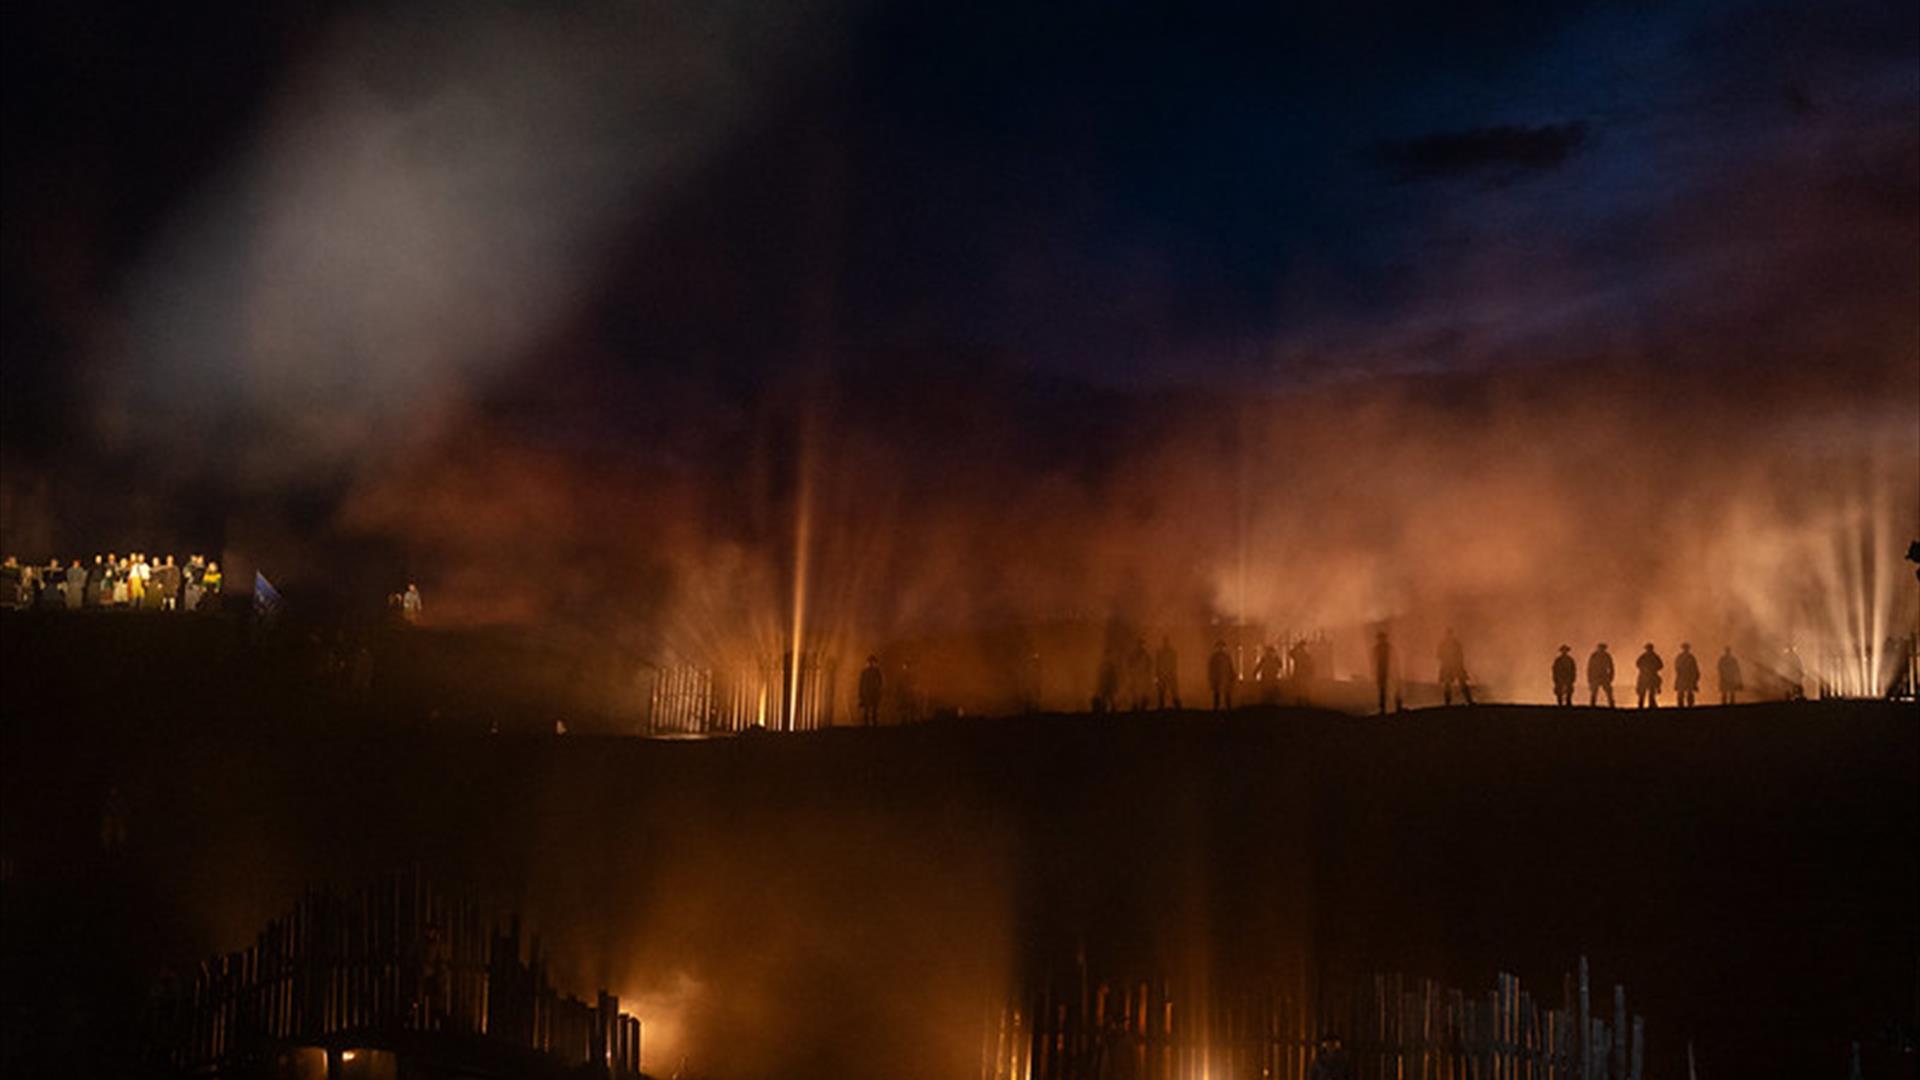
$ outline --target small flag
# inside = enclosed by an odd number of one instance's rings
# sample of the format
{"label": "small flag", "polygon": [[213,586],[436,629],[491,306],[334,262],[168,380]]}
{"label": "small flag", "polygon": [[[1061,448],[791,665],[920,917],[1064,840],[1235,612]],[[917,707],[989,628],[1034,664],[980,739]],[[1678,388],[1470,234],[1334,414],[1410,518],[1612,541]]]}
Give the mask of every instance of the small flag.
{"label": "small flag", "polygon": [[256,621],[271,622],[277,617],[282,606],[282,596],[262,573],[256,570],[254,582],[252,607]]}

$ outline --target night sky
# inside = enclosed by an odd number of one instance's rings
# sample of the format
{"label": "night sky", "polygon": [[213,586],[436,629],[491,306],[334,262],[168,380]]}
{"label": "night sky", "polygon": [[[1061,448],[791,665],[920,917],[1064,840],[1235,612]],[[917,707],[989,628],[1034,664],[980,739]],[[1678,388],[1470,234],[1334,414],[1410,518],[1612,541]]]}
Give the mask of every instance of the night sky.
{"label": "night sky", "polygon": [[[1163,911],[1124,858],[1075,875],[1081,836],[1125,837],[1128,814],[1164,831],[1168,896],[1189,893],[1187,861],[1217,842],[1224,882],[1267,834],[1204,835],[1205,807],[1302,807],[1238,748],[1181,719],[1176,749],[1106,739],[1108,715],[971,742],[977,717],[1086,709],[1135,640],[1178,642],[1196,706],[1210,643],[1313,640],[1325,657],[1318,684],[1367,697],[1373,641],[1389,629],[1394,681],[1425,682],[1443,634],[1459,636],[1477,693],[1497,706],[1544,704],[1555,645],[1738,654],[1754,696],[1871,686],[1920,610],[1920,6],[1911,1],[1166,5],[718,0],[685,4],[48,4],[8,12],[0,297],[0,552],[40,564],[108,551],[217,557],[237,611],[257,571],[286,596],[284,623],[444,647],[468,700],[495,696],[533,731],[564,711],[587,764],[594,733],[634,731],[651,673],[778,672],[795,655],[855,679],[862,657],[883,657],[899,699],[963,721],[920,728],[977,754],[982,804],[1001,828],[1059,837],[1030,847],[1089,909]],[[1588,927],[1656,934],[1644,955],[1735,1063],[1800,1037],[1784,1013],[1711,1017],[1748,956],[1772,981],[1745,988],[1832,1021],[1796,1052],[1836,1068],[1843,1013],[1878,990],[1828,995],[1828,974],[1872,953],[1868,987],[1912,985],[1898,942],[1880,947],[1916,877],[1879,726],[1847,734],[1857,702],[1716,710],[1718,728],[1594,717],[1562,736],[1544,710],[1447,727],[1437,708],[1358,731],[1349,773],[1305,776],[1378,840],[1343,879],[1352,895],[1415,904],[1374,857],[1419,846],[1384,807],[1466,842],[1488,877],[1433,856],[1435,880],[1486,889],[1531,919],[1508,825],[1558,828],[1543,805],[1590,824],[1604,859],[1554,837]],[[531,879],[600,880],[603,859],[562,855],[622,841],[626,807],[691,861],[659,860],[666,954],[692,941],[755,954],[743,917],[803,862],[783,833],[736,827],[797,790],[826,798],[781,828],[838,845],[819,862],[826,915],[887,905],[874,881],[923,859],[933,912],[969,901],[934,845],[955,771],[945,742],[905,771],[796,735],[794,772],[730,779],[752,793],[725,814],[687,813],[724,770],[659,766],[662,787],[593,751],[589,782],[506,739],[461,745],[521,780],[522,803],[435,760],[424,741],[353,781],[388,791],[427,842],[490,840],[453,809],[470,801],[510,829],[524,802],[550,816],[514,833]],[[219,826],[239,866],[275,844],[266,806],[324,812],[341,848],[380,829],[349,831],[331,804],[364,805],[315,767],[284,717],[360,737],[325,694],[228,656],[244,696],[222,692],[220,667],[151,657],[157,691],[59,634],[147,632],[163,619],[211,641],[220,619],[47,617],[24,714],[73,741],[80,847],[91,845],[112,757],[137,758]],[[837,969],[805,932],[782,1021],[803,1028]],[[436,689],[378,708],[449,733],[484,730]],[[1435,778],[1446,797],[1421,810],[1427,751],[1405,723],[1491,779]],[[285,774],[219,756],[201,694]],[[183,811],[170,876],[219,889]],[[1614,738],[1640,724],[1684,751],[1651,769]],[[426,595],[424,625],[374,631],[409,580]],[[889,918],[970,947],[968,933],[901,903]],[[1145,780],[1115,782],[1082,747],[1136,755]],[[28,749],[13,766],[51,789],[65,783]],[[1291,723],[1240,725],[1290,755]],[[188,769],[158,751],[178,738],[208,749]],[[922,953],[901,952],[863,973],[877,984]],[[1527,746],[1572,764],[1510,770]],[[713,938],[674,938],[675,903]],[[867,923],[846,923],[870,955],[891,948]],[[70,695],[140,735],[112,738]],[[1675,1064],[1683,1023],[1663,1027],[1658,1054]]]}
{"label": "night sky", "polygon": [[[994,379],[1019,415],[1119,395],[1282,393],[1353,380],[1447,377],[1510,369],[1621,370],[1623,384],[1680,373],[1829,372],[1834,383],[1912,383],[1920,277],[1920,19],[1907,3],[1323,6],[1294,11],[805,4],[768,19],[755,4],[661,8],[422,5],[400,12],[261,4],[184,12],[64,5],[11,19],[6,90],[4,463],[8,550],[131,544],[131,527],[180,543],[214,543],[238,505],[290,499],[321,523],[368,460],[433,438],[475,412],[544,445],[590,444],[623,456],[687,454],[668,424],[635,418],[651,409],[704,416],[758,408],[772,387],[838,380],[888,405],[953,380]],[[1046,454],[1046,419],[1013,430]]]}

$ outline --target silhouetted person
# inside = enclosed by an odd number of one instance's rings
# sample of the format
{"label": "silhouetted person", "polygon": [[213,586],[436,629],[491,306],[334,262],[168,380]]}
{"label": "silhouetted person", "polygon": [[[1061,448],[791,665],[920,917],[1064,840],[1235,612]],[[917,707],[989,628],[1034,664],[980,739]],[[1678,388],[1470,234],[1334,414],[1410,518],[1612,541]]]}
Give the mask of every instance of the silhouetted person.
{"label": "silhouetted person", "polygon": [[1687,708],[1695,705],[1701,674],[1697,658],[1691,651],[1690,644],[1683,642],[1674,662],[1676,701],[1678,707]]}
{"label": "silhouetted person", "polygon": [[1275,704],[1278,699],[1278,684],[1281,673],[1282,660],[1274,645],[1268,644],[1262,648],[1257,658],[1253,673],[1258,701],[1264,704]]}
{"label": "silhouetted person", "polygon": [[1731,646],[1726,646],[1717,664],[1717,675],[1722,705],[1732,705],[1736,703],[1738,693],[1744,688],[1741,667],[1738,660],[1732,653]]}
{"label": "silhouetted person", "polygon": [[1439,679],[1443,692],[1443,704],[1451,705],[1454,686],[1459,686],[1465,704],[1472,705],[1473,701],[1464,659],[1464,648],[1450,627],[1445,633],[1437,651],[1439,666]]}
{"label": "silhouetted person", "polygon": [[1657,700],[1662,684],[1661,672],[1666,664],[1655,650],[1653,643],[1648,642],[1636,660],[1636,691],[1639,709],[1657,708]]}
{"label": "silhouetted person", "polygon": [[1387,632],[1382,630],[1377,633],[1372,651],[1378,694],[1378,711],[1381,716],[1387,713],[1387,694],[1391,671],[1392,651]]}
{"label": "silhouetted person", "polygon": [[1569,645],[1564,644],[1559,647],[1558,654],[1552,664],[1552,679],[1557,706],[1572,706],[1578,671],[1577,662],[1572,658]]}
{"label": "silhouetted person", "polygon": [[859,678],[857,698],[863,726],[877,726],[884,683],[883,671],[876,655],[870,655]]}
{"label": "silhouetted person", "polygon": [[1292,667],[1292,677],[1299,703],[1307,704],[1315,676],[1315,666],[1311,651],[1304,640],[1294,642],[1289,651],[1288,658]]}
{"label": "silhouetted person", "polygon": [[1804,666],[1794,647],[1789,645],[1783,654],[1781,674],[1786,685],[1788,701],[1805,701],[1806,697],[1804,682]]}
{"label": "silhouetted person", "polygon": [[1355,1072],[1353,1061],[1346,1051],[1341,1038],[1338,1034],[1330,1033],[1322,1036],[1307,1080],[1354,1080]]}
{"label": "silhouetted person", "polygon": [[1208,678],[1214,709],[1232,709],[1233,688],[1237,673],[1224,641],[1216,641],[1208,663]]}
{"label": "silhouetted person", "polygon": [[1126,690],[1130,710],[1137,712],[1145,712],[1151,700],[1154,681],[1154,661],[1144,638],[1139,638],[1126,659]]}
{"label": "silhouetted person", "polygon": [[103,556],[96,554],[91,568],[88,574],[88,581],[86,603],[88,607],[104,606],[106,592],[109,587],[106,570],[106,561]]}
{"label": "silhouetted person", "polygon": [[1181,709],[1178,672],[1178,656],[1168,637],[1164,637],[1154,659],[1154,672],[1158,707],[1163,710],[1170,706],[1176,710]]}
{"label": "silhouetted person", "polygon": [[1604,691],[1610,709],[1615,706],[1613,688],[1615,676],[1615,665],[1607,645],[1600,642],[1587,661],[1587,680],[1590,692],[1590,707],[1597,705],[1598,696]]}

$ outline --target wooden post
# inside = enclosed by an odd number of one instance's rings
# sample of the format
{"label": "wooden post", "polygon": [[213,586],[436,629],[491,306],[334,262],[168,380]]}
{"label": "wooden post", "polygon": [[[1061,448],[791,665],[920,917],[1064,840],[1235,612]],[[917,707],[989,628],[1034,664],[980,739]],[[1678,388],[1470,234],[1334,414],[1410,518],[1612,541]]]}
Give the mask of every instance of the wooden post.
{"label": "wooden post", "polygon": [[1631,1058],[1627,1080],[1642,1080],[1644,1052],[1644,1025],[1642,1016],[1634,1016],[1632,1022]]}
{"label": "wooden post", "polygon": [[1628,1039],[1630,1035],[1631,1020],[1626,1011],[1624,986],[1617,983],[1614,988],[1612,1046],[1608,1075],[1616,1080],[1624,1080],[1627,1075]]}
{"label": "wooden post", "polygon": [[1578,1028],[1579,1038],[1577,1047],[1580,1063],[1580,1080],[1597,1080],[1594,1074],[1591,1036],[1592,1024],[1588,959],[1583,955],[1579,958],[1578,971]]}

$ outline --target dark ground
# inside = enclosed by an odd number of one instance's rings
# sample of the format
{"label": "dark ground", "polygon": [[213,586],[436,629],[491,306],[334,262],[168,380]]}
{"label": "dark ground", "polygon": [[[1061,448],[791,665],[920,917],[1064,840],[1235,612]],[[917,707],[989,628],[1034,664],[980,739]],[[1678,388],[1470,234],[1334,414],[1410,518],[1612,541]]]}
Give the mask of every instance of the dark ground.
{"label": "dark ground", "polygon": [[[1219,977],[1305,967],[1327,975],[1396,969],[1482,990],[1504,969],[1554,999],[1560,974],[1582,953],[1648,1017],[1652,1077],[1682,1077],[1690,1038],[1704,1077],[1844,1077],[1848,1041],[1865,1042],[1869,1078],[1914,1074],[1891,1043],[1914,1026],[1920,977],[1920,716],[1910,704],[1819,703],[1636,713],[1493,706],[1366,720],[1302,711],[1033,718],[701,742],[484,734],[405,713],[346,705],[306,686],[291,658],[249,643],[238,623],[107,618],[0,620],[5,1053],[8,1076],[123,1072],[127,1026],[153,974],[241,944],[310,881],[343,882],[410,860],[527,913],[561,959],[564,987],[652,993],[688,971],[705,990],[675,1002],[684,1050],[711,1075],[965,1075],[982,996],[1083,947],[1095,968],[1133,972],[1200,963]],[[101,853],[98,822],[112,786],[128,810],[130,841],[118,855]]]}

